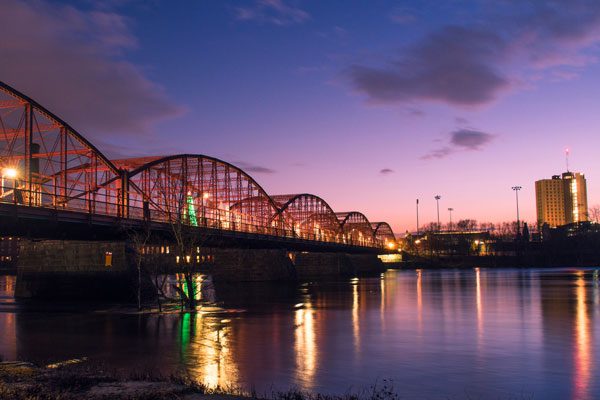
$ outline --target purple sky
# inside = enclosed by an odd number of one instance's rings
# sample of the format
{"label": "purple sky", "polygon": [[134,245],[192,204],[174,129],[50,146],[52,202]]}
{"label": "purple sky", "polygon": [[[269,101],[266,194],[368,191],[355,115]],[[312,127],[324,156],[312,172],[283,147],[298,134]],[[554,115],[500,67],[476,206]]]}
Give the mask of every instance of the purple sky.
{"label": "purple sky", "polygon": [[567,7],[558,1],[340,1],[264,0],[239,2],[219,1],[32,1],[2,0],[0,4],[0,79],[35,99],[66,120],[110,156],[118,157],[175,153],[199,153],[218,157],[244,168],[271,194],[309,192],[322,196],[337,211],[360,210],[372,221],[387,220],[397,232],[415,228],[415,198],[421,198],[421,223],[435,219],[435,194],[441,194],[441,218],[447,223],[449,206],[454,208],[453,220],[468,218],[494,222],[515,218],[514,184],[522,186],[520,201],[522,218],[535,220],[534,181],[564,171],[564,148],[571,148],[570,168],[587,174],[589,205],[600,203],[599,118],[600,102],[600,1],[572,0]]}

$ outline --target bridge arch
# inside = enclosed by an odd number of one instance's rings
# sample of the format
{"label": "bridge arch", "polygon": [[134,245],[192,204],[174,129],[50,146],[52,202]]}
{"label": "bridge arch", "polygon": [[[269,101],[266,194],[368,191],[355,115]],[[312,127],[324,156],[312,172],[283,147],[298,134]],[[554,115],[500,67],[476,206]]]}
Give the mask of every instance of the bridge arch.
{"label": "bridge arch", "polygon": [[373,230],[373,234],[376,241],[388,249],[389,243],[391,243],[395,246],[396,242],[396,238],[390,225],[386,222],[372,222],[371,225]]}
{"label": "bridge arch", "polygon": [[352,211],[348,212],[337,212],[336,215],[346,239],[351,244],[358,244],[366,246],[373,246],[375,242],[373,229],[371,224],[366,216],[360,212],[356,211]]}
{"label": "bridge arch", "polygon": [[[210,156],[193,154],[182,154],[156,158],[133,169],[127,173],[129,189],[128,193],[129,217],[134,218],[168,222],[176,218],[186,217],[191,225],[231,230],[270,234],[280,234],[281,224],[279,219],[273,221],[272,216],[277,213],[276,205],[263,188],[249,175],[241,169],[229,163]],[[134,164],[136,160],[124,160]]]}
{"label": "bridge arch", "polygon": [[292,230],[294,236],[309,239],[332,242],[342,240],[342,234],[341,228],[334,211],[326,201],[320,197],[309,193],[302,193],[299,194],[274,195],[272,198],[278,207],[278,213],[275,215],[280,217],[284,224]]}
{"label": "bridge arch", "polygon": [[270,196],[253,178],[241,169],[227,162],[206,155],[186,154],[128,159],[111,161],[70,125],[34,100],[0,81],[0,203],[7,202],[35,207],[43,207],[141,220],[168,221],[174,216],[187,218],[190,224],[215,228],[283,236],[299,236],[314,240],[378,247],[379,241],[392,238],[391,228],[385,223],[371,224],[363,214],[358,212],[335,213],[324,199],[308,193],[290,195]]}
{"label": "bridge arch", "polygon": [[66,122],[34,100],[3,82],[0,82],[0,172],[2,179],[0,190],[0,202],[12,202],[29,206],[57,208],[116,216],[120,214],[122,201],[120,175],[116,167],[92,144]]}

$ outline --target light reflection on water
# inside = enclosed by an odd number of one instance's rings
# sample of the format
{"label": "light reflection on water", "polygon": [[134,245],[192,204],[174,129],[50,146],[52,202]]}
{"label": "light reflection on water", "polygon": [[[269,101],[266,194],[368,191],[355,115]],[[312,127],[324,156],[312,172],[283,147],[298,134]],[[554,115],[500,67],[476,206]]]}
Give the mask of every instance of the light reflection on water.
{"label": "light reflection on water", "polygon": [[584,399],[600,398],[598,358],[600,354],[595,338],[600,327],[600,300],[598,271],[594,269],[549,270],[494,270],[477,268],[472,270],[433,270],[390,271],[379,277],[293,285],[271,284],[215,285],[214,294],[223,310],[193,314],[139,315],[115,312],[101,313],[80,309],[56,310],[15,303],[11,296],[15,278],[0,276],[0,356],[7,360],[16,359],[47,362],[85,356],[92,360],[107,363],[118,369],[158,369],[166,374],[184,368],[203,383],[214,386],[240,385],[265,390],[295,386],[310,390],[339,393],[368,387],[378,380],[389,378],[403,398],[501,398]]}
{"label": "light reflection on water", "polygon": [[576,294],[577,303],[576,308],[575,339],[576,346],[575,355],[575,381],[574,386],[576,398],[587,398],[590,396],[589,391],[590,375],[592,364],[590,355],[591,345],[589,336],[590,332],[586,300],[586,286],[584,275],[582,271],[577,271]]}
{"label": "light reflection on water", "polygon": [[296,380],[308,389],[313,389],[314,381],[314,377],[317,367],[317,362],[315,330],[315,314],[309,299],[307,299],[302,308],[298,308],[295,312],[294,343],[294,349],[296,357]]}
{"label": "light reflection on water", "polygon": [[225,386],[237,380],[238,372],[229,347],[229,337],[231,330],[227,324],[227,320],[205,317],[202,313],[194,314],[187,313],[182,316],[181,329],[181,349],[183,362],[188,366],[188,370],[192,376],[196,376],[199,382],[212,387]]}

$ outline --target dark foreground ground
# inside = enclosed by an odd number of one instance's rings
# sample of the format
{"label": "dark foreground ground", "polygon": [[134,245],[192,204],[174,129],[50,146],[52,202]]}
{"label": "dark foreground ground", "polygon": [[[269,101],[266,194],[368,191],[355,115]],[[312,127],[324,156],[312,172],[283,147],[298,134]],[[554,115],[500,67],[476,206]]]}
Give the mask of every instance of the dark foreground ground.
{"label": "dark foreground ground", "polygon": [[258,394],[234,388],[208,388],[195,382],[185,374],[162,376],[149,372],[132,373],[126,376],[100,366],[90,366],[83,360],[71,360],[61,363],[39,366],[24,362],[0,362],[0,400],[71,400],[78,399],[153,400],[172,399],[195,400],[201,399],[210,400],[250,400],[254,399],[273,400],[396,400],[400,399],[388,382],[384,381],[362,394],[350,394],[342,396],[333,396],[307,393],[295,390]]}

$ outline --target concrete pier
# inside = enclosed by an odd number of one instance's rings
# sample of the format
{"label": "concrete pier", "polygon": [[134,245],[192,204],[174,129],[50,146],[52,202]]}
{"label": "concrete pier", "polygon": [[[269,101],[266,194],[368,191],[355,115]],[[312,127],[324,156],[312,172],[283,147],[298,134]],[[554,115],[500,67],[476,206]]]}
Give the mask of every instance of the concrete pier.
{"label": "concrete pier", "polygon": [[208,272],[212,275],[214,280],[222,282],[277,281],[292,281],[296,279],[296,271],[292,261],[287,252],[283,250],[263,249],[218,249],[213,251],[214,257],[214,261]]}
{"label": "concrete pier", "polygon": [[250,250],[232,249],[214,251],[214,262],[209,271],[215,281],[227,282],[272,281],[289,281],[298,280],[355,276],[359,274],[384,272],[385,268],[384,264],[373,254],[355,254],[304,252],[292,253],[281,250],[264,250],[254,249]]}
{"label": "concrete pier", "polygon": [[385,267],[381,261],[376,255],[372,254],[321,253],[304,253],[296,254],[294,265],[299,279],[322,278],[340,276],[355,276],[360,274],[381,272],[385,271]]}
{"label": "concrete pier", "polygon": [[[135,300],[137,291],[137,274],[134,250],[125,242],[79,241],[32,241],[22,240],[20,246],[20,255],[17,267],[17,280],[15,297],[23,299],[28,298],[42,299],[131,302]],[[210,249],[212,261],[200,266],[198,272],[212,275],[214,282],[250,282],[289,281],[312,279],[334,279],[384,271],[385,267],[375,254],[363,254],[292,252],[280,249]],[[160,270],[179,272],[174,254],[146,254],[145,263],[150,263],[154,266],[161,266]],[[142,283],[142,296],[146,298],[156,296],[148,275],[144,277]]]}
{"label": "concrete pier", "polygon": [[136,297],[134,274],[130,267],[133,253],[128,251],[125,242],[73,241],[31,241],[23,240],[20,244],[20,255],[17,266],[17,279],[15,291],[15,298],[27,298],[65,300],[74,300],[79,299],[105,301],[131,301]]}

